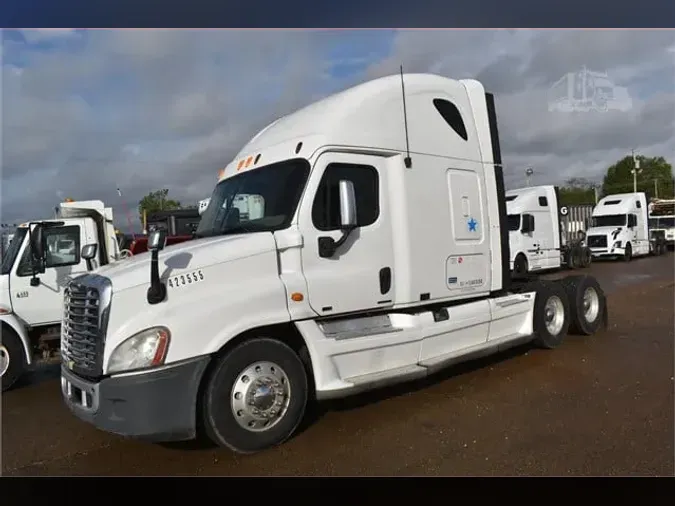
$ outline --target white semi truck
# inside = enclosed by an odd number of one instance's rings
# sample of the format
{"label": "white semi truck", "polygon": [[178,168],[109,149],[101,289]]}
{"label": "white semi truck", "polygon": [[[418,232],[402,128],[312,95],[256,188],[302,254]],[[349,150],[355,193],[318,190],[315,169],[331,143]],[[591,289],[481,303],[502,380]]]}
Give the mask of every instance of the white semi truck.
{"label": "white semi truck", "polygon": [[[12,241],[3,257],[0,278],[0,323],[2,331],[0,345],[0,374],[3,391],[8,389],[32,366],[41,362],[59,360],[60,325],[63,314],[63,290],[71,277],[87,272],[87,259],[81,255],[82,246],[96,243],[98,259],[91,266],[108,264],[118,259],[120,254],[113,224],[113,210],[104,206],[102,201],[61,202],[58,219],[30,222],[17,227]],[[42,235],[43,251],[39,258],[34,258],[30,239],[31,231],[34,237]]]}
{"label": "white semi truck", "polygon": [[592,215],[592,223],[586,234],[586,242],[594,258],[619,258],[629,262],[632,258],[653,254],[659,255],[665,252],[667,247],[664,230],[651,230],[648,220],[648,209],[646,195],[642,192],[608,195],[603,197],[594,208]]}
{"label": "white semi truck", "polygon": [[569,214],[569,208],[559,205],[558,188],[551,185],[508,190],[506,196],[510,251],[510,269],[516,277],[522,277],[530,273],[556,269],[566,266],[570,268],[587,267],[591,264],[591,253],[584,243],[582,234],[578,239],[567,240],[568,235],[563,228],[566,224],[563,215]]}
{"label": "white semi truck", "polygon": [[[531,341],[544,348],[556,348],[569,331],[590,335],[607,323],[604,292],[592,276],[573,276],[559,282],[537,281],[524,285],[512,284],[509,269],[508,223],[494,98],[476,80],[455,80],[427,74],[404,74],[370,81],[327,98],[274,122],[254,136],[224,171],[201,218],[196,240],[164,248],[163,230],[150,234],[151,255],[104,267],[72,280],[64,295],[62,390],[65,403],[77,417],[107,432],[156,441],[193,439],[201,430],[216,443],[242,453],[256,452],[281,443],[295,432],[309,402],[348,395],[392,383],[423,377],[458,362]],[[244,220],[234,203],[239,195],[256,195],[263,212]]]}
{"label": "white semi truck", "polygon": [[657,199],[650,203],[648,207],[649,211],[649,226],[651,230],[658,231],[663,231],[667,245],[671,248],[675,247],[675,199]]}

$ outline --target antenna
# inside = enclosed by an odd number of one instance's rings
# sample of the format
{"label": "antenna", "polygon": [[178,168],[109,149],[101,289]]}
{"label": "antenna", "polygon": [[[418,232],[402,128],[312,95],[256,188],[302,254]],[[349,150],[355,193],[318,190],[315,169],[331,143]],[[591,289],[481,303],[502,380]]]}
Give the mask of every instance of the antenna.
{"label": "antenna", "polygon": [[407,116],[406,104],[404,84],[403,73],[403,67],[401,64],[400,69],[401,82],[402,94],[403,105],[404,121],[404,125],[406,145],[406,151],[407,155],[404,159],[404,163],[406,168],[411,168],[412,164],[410,155]]}

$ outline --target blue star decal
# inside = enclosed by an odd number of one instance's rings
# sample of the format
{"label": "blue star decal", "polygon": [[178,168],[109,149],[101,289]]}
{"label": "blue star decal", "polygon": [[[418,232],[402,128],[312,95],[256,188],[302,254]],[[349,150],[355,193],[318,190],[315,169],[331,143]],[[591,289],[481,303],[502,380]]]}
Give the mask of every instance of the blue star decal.
{"label": "blue star decal", "polygon": [[468,221],[468,227],[470,232],[475,232],[478,223],[475,221],[473,217]]}

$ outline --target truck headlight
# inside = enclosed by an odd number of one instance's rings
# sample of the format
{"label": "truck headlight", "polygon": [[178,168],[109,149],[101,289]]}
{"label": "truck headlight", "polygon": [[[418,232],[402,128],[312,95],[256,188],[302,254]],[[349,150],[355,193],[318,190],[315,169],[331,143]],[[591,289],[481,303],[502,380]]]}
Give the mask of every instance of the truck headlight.
{"label": "truck headlight", "polygon": [[617,248],[621,248],[621,241],[616,241],[613,246],[613,249]]}
{"label": "truck headlight", "polygon": [[166,357],[170,339],[170,333],[168,329],[164,327],[153,327],[138,333],[122,342],[117,346],[111,355],[108,366],[108,373],[148,368],[162,365]]}

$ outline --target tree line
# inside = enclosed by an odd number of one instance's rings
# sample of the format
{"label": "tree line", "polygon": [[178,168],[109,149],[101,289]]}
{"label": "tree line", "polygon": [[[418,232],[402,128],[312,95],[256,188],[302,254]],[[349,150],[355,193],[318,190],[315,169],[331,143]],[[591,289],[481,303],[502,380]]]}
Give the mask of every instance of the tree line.
{"label": "tree line", "polygon": [[[633,192],[634,186],[633,171],[635,166],[632,155],[628,155],[615,163],[607,169],[600,185],[581,177],[571,178],[559,187],[560,200],[562,205],[595,204],[596,200],[596,191],[599,198],[605,195]],[[648,199],[657,198],[673,198],[675,194],[673,172],[671,164],[663,157],[648,157],[639,155],[635,157],[639,162],[639,167],[636,182],[637,191],[646,193]]]}

